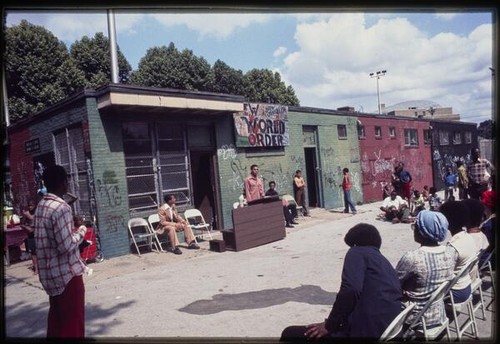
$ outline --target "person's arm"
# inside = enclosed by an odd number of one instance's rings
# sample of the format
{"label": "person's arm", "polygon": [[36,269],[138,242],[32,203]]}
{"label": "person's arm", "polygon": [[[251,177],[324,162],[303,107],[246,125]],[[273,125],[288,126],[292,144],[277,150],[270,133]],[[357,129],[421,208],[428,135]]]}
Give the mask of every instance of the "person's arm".
{"label": "person's arm", "polygon": [[172,223],[174,219],[170,219],[169,215],[165,206],[161,206],[163,207],[160,207],[158,212],[159,218],[160,221],[159,221],[161,228],[165,227]]}
{"label": "person's arm", "polygon": [[86,233],[79,230],[74,235],[74,222],[71,208],[65,203],[59,205],[53,212],[51,216],[51,220],[54,232],[54,237],[56,244],[57,251],[62,255],[78,249],[79,243]]}
{"label": "person's arm", "polygon": [[405,291],[405,285],[406,281],[412,277],[416,270],[415,269],[414,265],[413,260],[411,260],[408,253],[405,253],[400,259],[397,264],[395,269],[396,271],[397,276],[403,289],[403,294]]}
{"label": "person's arm", "polygon": [[325,321],[325,327],[328,332],[338,332],[344,330],[348,323],[349,316],[352,312],[357,304],[363,289],[366,266],[362,251],[357,248],[351,248],[346,254],[343,267],[341,285],[331,311],[328,317]]}

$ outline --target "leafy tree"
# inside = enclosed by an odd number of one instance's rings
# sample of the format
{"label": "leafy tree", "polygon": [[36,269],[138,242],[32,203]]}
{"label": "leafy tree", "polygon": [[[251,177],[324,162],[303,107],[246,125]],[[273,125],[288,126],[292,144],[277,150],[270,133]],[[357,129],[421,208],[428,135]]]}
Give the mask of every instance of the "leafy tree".
{"label": "leafy tree", "polygon": [[280,74],[266,69],[252,69],[244,75],[246,87],[244,95],[247,101],[254,102],[265,102],[276,103],[286,105],[299,105],[299,101],[292,86],[286,86],[284,82],[282,82]]}
{"label": "leafy tree", "polygon": [[245,91],[245,81],[243,73],[241,70],[236,70],[232,68],[225,63],[220,60],[217,60],[212,67],[209,74],[208,79],[208,86],[207,91],[226,94],[243,95]]}
{"label": "leafy tree", "polygon": [[478,136],[479,136],[486,139],[495,139],[495,133],[494,129],[496,123],[491,120],[487,120],[480,123],[479,122],[478,129]]}
{"label": "leafy tree", "polygon": [[149,48],[145,55],[139,62],[138,70],[132,73],[131,78],[131,83],[144,86],[175,88],[187,90],[196,90],[203,91],[207,89],[208,77],[210,70],[210,65],[204,58],[195,56],[191,50],[185,49],[180,53],[172,42],[167,46]]}
{"label": "leafy tree", "polygon": [[[109,40],[101,31],[92,38],[85,36],[80,40],[72,44],[70,48],[70,55],[76,62],[78,68],[84,72],[88,87],[95,88],[111,82],[111,57]],[[117,50],[119,83],[128,83],[130,77],[130,73],[132,69],[125,57],[118,47]]]}
{"label": "leafy tree", "polygon": [[9,115],[12,122],[31,115],[49,105],[56,103],[75,91],[83,88],[85,81],[83,73],[76,68],[75,64],[70,61],[70,56],[64,43],[46,29],[23,20],[19,25],[5,29],[5,53],[4,57],[8,100]]}

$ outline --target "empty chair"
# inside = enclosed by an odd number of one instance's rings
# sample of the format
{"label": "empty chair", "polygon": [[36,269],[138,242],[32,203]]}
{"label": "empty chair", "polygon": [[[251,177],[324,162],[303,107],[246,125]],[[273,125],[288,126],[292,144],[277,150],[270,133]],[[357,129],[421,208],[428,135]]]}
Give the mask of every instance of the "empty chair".
{"label": "empty chair", "polygon": [[188,222],[192,230],[195,237],[199,237],[203,238],[205,232],[211,240],[213,239],[210,232],[210,225],[205,220],[201,212],[197,209],[187,209],[184,213],[184,217]]}
{"label": "empty chair", "polygon": [[405,338],[411,337],[413,332],[416,334],[424,337],[426,342],[427,340],[436,338],[445,331],[447,336],[448,341],[450,341],[450,337],[449,322],[447,316],[441,325],[431,328],[427,328],[424,315],[431,305],[432,305],[436,302],[444,303],[444,297],[450,288],[451,280],[448,281],[444,281],[431,295],[428,301],[424,305],[422,309],[418,312],[410,323],[408,328],[403,336]]}
{"label": "empty chair", "polygon": [[[457,337],[460,342],[463,334],[467,329],[470,325],[472,331],[472,335],[476,338],[478,338],[477,324],[475,320],[474,309],[472,298],[472,292],[466,301],[459,303],[455,302],[452,296],[452,289],[456,282],[463,276],[470,273],[470,272],[477,263],[479,258],[476,256],[468,262],[456,275],[451,282],[449,286],[445,297],[445,301],[450,308],[453,314],[455,327],[455,331],[457,332]],[[459,322],[458,315],[461,314],[462,307],[467,307],[467,318],[465,322],[460,326]]]}
{"label": "empty chair", "polygon": [[[139,256],[141,256],[140,247],[148,246],[151,251],[152,251],[153,242],[158,253],[161,248],[155,232],[151,232],[148,222],[142,218],[131,218],[128,222],[128,227],[130,236],[133,242]],[[155,239],[155,242],[152,240]]]}
{"label": "empty chair", "polygon": [[411,312],[415,306],[415,303],[411,303],[403,309],[388,326],[382,334],[379,341],[389,341],[399,336],[397,335],[400,334],[407,319]]}
{"label": "empty chair", "polygon": [[301,215],[302,216],[304,216],[303,209],[303,207],[298,204],[297,203],[294,198],[294,197],[288,194],[286,194],[282,196],[282,199],[288,201],[289,204],[295,204],[297,211],[297,213]]}

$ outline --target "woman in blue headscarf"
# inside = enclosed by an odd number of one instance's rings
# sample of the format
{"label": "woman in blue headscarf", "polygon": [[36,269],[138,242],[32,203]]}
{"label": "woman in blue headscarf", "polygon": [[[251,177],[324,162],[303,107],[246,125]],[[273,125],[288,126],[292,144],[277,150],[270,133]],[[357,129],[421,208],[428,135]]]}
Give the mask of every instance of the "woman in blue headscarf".
{"label": "woman in blue headscarf", "polygon": [[[406,323],[410,323],[414,316],[421,310],[432,294],[444,281],[452,279],[456,260],[455,258],[456,252],[449,246],[439,244],[446,239],[448,228],[448,222],[445,216],[441,213],[427,210],[422,210],[417,216],[416,221],[412,226],[414,233],[414,240],[421,245],[418,249],[408,252],[402,256],[396,267],[396,271],[401,284],[405,300],[415,303],[415,307]],[[424,314],[427,328],[439,326],[446,318],[444,303],[440,302],[435,302]]]}

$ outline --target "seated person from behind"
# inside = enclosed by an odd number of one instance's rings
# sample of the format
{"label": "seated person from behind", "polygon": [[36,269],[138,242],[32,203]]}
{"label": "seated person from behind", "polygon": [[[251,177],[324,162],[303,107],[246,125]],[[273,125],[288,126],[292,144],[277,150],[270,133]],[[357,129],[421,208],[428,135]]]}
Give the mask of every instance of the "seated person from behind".
{"label": "seated person from behind", "polygon": [[[292,212],[289,208],[289,203],[286,199],[282,199],[283,206],[283,210],[285,221],[286,227],[290,228],[294,228],[293,224],[298,224],[298,222],[294,221],[294,216],[293,218]],[[275,188],[277,184],[273,181],[268,182],[269,187],[270,188],[266,191],[265,196],[275,196],[275,197],[279,196],[279,195]]]}
{"label": "seated person from behind", "polygon": [[390,196],[384,199],[382,206],[380,208],[385,214],[385,218],[395,223],[404,222],[409,222],[409,212],[408,203],[398,195],[397,195],[396,191],[392,191]]}
{"label": "seated person from behind", "polygon": [[164,196],[165,203],[160,207],[158,212],[160,221],[156,233],[160,235],[167,231],[171,246],[167,248],[167,251],[176,254],[183,254],[179,247],[179,243],[176,232],[184,232],[185,240],[188,245],[188,249],[200,249],[196,242],[194,235],[187,221],[185,220],[177,213],[175,204],[176,200],[174,195],[170,194]]}
{"label": "seated person from behind", "polygon": [[[441,206],[439,211],[447,218],[449,224],[448,229],[452,235],[448,243],[449,246],[453,247],[456,252],[456,257],[454,273],[457,274],[467,265],[470,260],[476,257],[479,252],[473,236],[463,229],[467,224],[470,216],[468,207],[464,202],[456,201],[447,201]],[[456,284],[451,288],[454,302],[459,303],[466,301],[471,293],[471,279],[469,274],[466,275],[457,280]]]}
{"label": "seated person from behind", "polygon": [[335,340],[362,339],[372,342],[379,339],[383,332],[391,322],[401,311],[403,294],[395,269],[380,251],[382,240],[379,232],[374,226],[364,223],[359,223],[350,229],[345,236],[344,241],[349,247],[344,259],[340,287],[329,315],[324,322],[316,323],[304,326],[289,326],[283,330],[280,341],[293,341],[305,343],[311,341],[322,339],[328,342]]}

